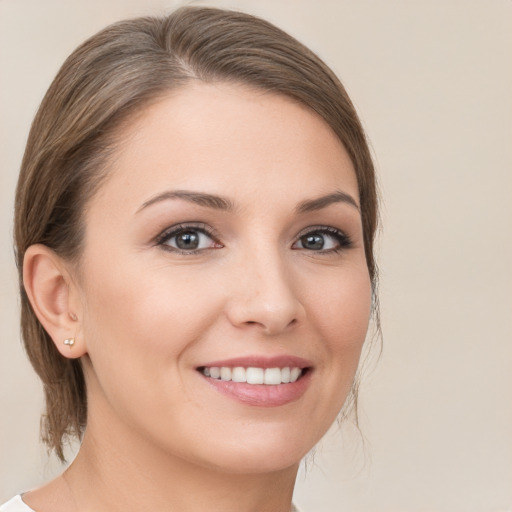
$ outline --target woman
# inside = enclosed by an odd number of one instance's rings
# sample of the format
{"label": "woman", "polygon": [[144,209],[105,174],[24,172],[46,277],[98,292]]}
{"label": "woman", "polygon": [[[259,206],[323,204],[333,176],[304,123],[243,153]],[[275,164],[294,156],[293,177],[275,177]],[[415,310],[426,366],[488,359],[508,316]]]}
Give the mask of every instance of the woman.
{"label": "woman", "polygon": [[341,411],[350,407],[356,396],[356,372],[372,308],[376,277],[372,245],[378,216],[374,172],[364,133],[348,96],[334,74],[308,49],[269,23],[249,15],[208,8],[183,8],[165,18],[143,18],[117,23],[89,39],[68,58],[47,93],[31,128],[16,195],[15,234],[22,304],[22,331],[29,358],[44,384],[47,410],[43,423],[43,440],[63,459],[63,443],[68,435],[80,437],[81,449],[69,468],[57,480],[9,501],[0,511],[160,510],[290,511],[294,484],[300,460],[323,435]]}

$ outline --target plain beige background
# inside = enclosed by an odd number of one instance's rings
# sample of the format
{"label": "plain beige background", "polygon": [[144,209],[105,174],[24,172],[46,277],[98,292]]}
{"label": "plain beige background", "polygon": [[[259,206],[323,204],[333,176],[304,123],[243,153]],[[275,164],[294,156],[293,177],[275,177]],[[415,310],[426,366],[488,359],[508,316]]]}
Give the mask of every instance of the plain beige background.
{"label": "plain beige background", "polygon": [[[373,372],[365,376],[361,395],[362,429],[367,441],[364,448],[353,429],[332,433],[319,450],[306,478],[299,476],[295,500],[305,511],[424,512],[494,512],[512,510],[512,204],[512,2],[508,0],[235,0],[192,3],[240,8],[265,17],[292,33],[319,53],[341,77],[359,111],[372,142],[384,200],[382,211],[384,230],[380,240],[381,296],[385,351]],[[62,61],[84,39],[110,22],[129,16],[164,13],[182,3],[170,0],[0,0],[0,318],[2,330],[0,349],[0,502],[49,478],[60,469],[38,444],[38,420],[42,407],[40,386],[20,348],[15,274],[11,242],[12,205],[16,179],[29,124],[46,89]]]}

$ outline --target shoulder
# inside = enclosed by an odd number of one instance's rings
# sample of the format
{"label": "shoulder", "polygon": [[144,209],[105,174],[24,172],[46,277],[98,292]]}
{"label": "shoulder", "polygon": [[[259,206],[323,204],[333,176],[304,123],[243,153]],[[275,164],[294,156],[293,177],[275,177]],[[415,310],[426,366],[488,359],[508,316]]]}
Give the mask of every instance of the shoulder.
{"label": "shoulder", "polygon": [[0,512],[35,512],[23,502],[20,495],[18,495],[13,498],[7,502],[0,506]]}

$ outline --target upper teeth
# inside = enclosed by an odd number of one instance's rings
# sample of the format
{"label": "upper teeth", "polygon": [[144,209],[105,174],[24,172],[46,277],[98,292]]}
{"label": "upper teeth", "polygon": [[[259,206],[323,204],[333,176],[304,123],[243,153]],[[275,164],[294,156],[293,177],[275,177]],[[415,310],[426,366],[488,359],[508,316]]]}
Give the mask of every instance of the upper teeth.
{"label": "upper teeth", "polygon": [[302,372],[301,368],[295,367],[273,368],[266,368],[250,367],[246,368],[242,367],[204,367],[201,372],[206,376],[215,379],[220,379],[224,381],[231,381],[241,383],[256,384],[277,385],[277,384],[294,382],[298,379]]}

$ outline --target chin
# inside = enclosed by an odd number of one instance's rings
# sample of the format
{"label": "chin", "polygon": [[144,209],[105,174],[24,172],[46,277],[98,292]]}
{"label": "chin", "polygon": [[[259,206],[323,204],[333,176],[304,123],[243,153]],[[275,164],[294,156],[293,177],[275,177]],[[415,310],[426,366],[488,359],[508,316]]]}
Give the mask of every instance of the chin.
{"label": "chin", "polygon": [[221,464],[216,464],[212,467],[227,473],[238,474],[265,474],[284,471],[290,468],[296,468],[306,453],[300,452],[289,452],[285,450],[266,452],[260,450],[253,453],[243,450],[230,456],[225,456]]}
{"label": "chin", "polygon": [[268,424],[260,428],[252,428],[242,433],[233,433],[228,439],[218,440],[211,446],[206,454],[207,464],[225,472],[241,474],[269,473],[282,471],[297,466],[305,455],[309,452],[320,438],[303,431],[306,429],[270,428]]}

